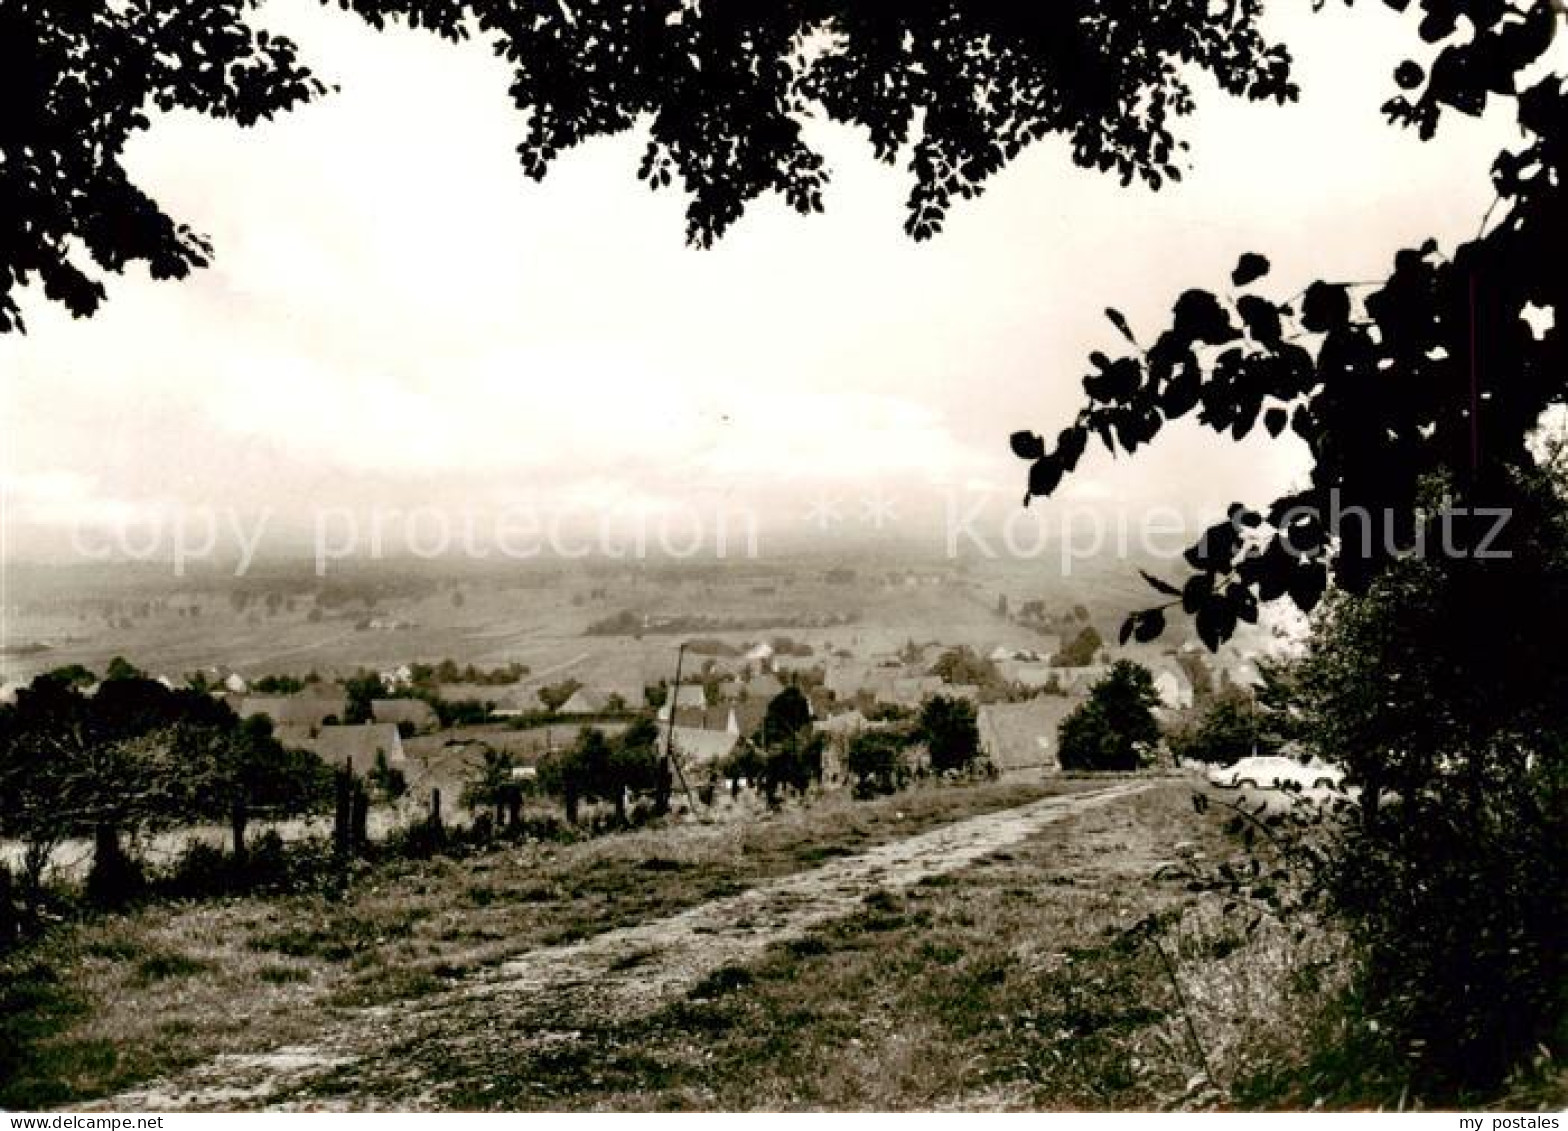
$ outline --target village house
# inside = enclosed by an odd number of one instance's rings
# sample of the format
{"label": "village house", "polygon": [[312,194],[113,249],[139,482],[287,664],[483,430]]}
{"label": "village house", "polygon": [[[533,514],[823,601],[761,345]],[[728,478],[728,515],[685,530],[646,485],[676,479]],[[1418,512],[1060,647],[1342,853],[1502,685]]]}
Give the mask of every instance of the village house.
{"label": "village house", "polygon": [[1055,686],[1064,686],[1069,672],[1080,669],[1062,669],[1056,668],[1043,661],[1010,659],[998,664],[998,671],[1003,681],[1034,690],[1040,690]]}
{"label": "village house", "polygon": [[691,708],[705,710],[709,705],[704,687],[700,684],[681,684],[668,695],[665,702],[659,709],[657,716],[659,720],[665,721],[669,719],[672,706],[678,710]]}
{"label": "village house", "polygon": [[[721,764],[730,756],[742,739],[729,729],[709,729],[697,727],[677,726],[673,728],[673,746],[675,759],[682,768],[704,767]],[[669,754],[671,734],[666,730],[660,730],[656,748],[661,756]]]}
{"label": "village house", "polygon": [[491,714],[499,718],[516,717],[536,709],[538,704],[533,692],[526,690],[519,685],[490,685],[466,683],[440,684],[436,691],[438,697],[446,703],[473,702],[494,704]]}
{"label": "village house", "polygon": [[938,676],[912,676],[894,679],[885,696],[878,695],[886,701],[907,707],[919,707],[925,700],[934,696],[948,693],[949,688]]}
{"label": "village house", "polygon": [[238,701],[235,712],[241,719],[264,715],[270,719],[276,728],[297,728],[316,729],[329,722],[341,721],[347,710],[347,699],[343,694],[315,693],[281,696],[246,696]]}
{"label": "village house", "polygon": [[626,687],[616,688],[585,687],[577,689],[557,712],[562,715],[590,716],[607,714],[636,709],[642,706],[643,698],[641,691]]}
{"label": "village house", "polygon": [[1096,664],[1083,667],[1071,668],[1054,668],[1048,669],[1057,676],[1057,683],[1061,691],[1068,694],[1078,694],[1085,693],[1109,673],[1109,664]]}
{"label": "village house", "polygon": [[378,755],[384,755],[389,766],[402,766],[406,761],[401,737],[395,724],[367,723],[358,725],[325,725],[304,746],[334,768],[350,766],[356,774],[364,774],[375,766]]}
{"label": "village house", "polygon": [[777,676],[770,674],[753,675],[750,680],[738,684],[734,689],[737,698],[752,699],[759,699],[765,702],[769,701],[783,691],[785,685]]}

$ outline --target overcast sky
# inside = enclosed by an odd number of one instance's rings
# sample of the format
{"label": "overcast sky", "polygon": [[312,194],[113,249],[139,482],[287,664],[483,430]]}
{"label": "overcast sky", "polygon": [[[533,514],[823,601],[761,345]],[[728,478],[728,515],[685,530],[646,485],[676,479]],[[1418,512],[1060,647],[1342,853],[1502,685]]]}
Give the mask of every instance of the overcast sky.
{"label": "overcast sky", "polygon": [[[1274,24],[1296,52],[1303,100],[1294,107],[1248,106],[1201,87],[1188,179],[1157,194],[1073,168],[1055,142],[1039,144],[997,177],[983,199],[955,206],[945,235],[917,247],[901,233],[907,175],[876,163],[856,134],[827,125],[813,128],[834,169],[826,215],[800,219],[773,199],[760,202],[713,251],[687,249],[680,195],[651,193],[635,178],[640,138],[604,139],[563,157],[541,185],[525,180],[514,158],[520,123],[506,96],[508,73],[481,44],[453,46],[416,32],[373,33],[352,17],[307,0],[277,0],[263,11],[342,92],[251,132],[186,114],[160,118],[131,151],[132,173],[175,217],[214,238],[216,265],[178,284],[114,278],[104,311],[82,323],[35,299],[26,303],[30,334],[0,338],[9,554],[45,553],[67,525],[201,505],[275,514],[275,528],[307,525],[314,507],[490,508],[525,498],[549,506],[588,507],[722,496],[759,507],[777,523],[799,523],[819,495],[855,502],[881,490],[911,516],[947,487],[996,492],[997,514],[1017,505],[1024,476],[1005,439],[1018,426],[1055,431],[1076,411],[1087,352],[1119,344],[1100,311],[1115,304],[1152,337],[1182,288],[1222,285],[1239,252],[1268,252],[1282,296],[1314,277],[1377,278],[1395,249],[1433,234],[1449,244],[1473,234],[1491,197],[1485,170],[1512,131],[1505,117],[1451,121],[1431,145],[1387,126],[1376,109],[1391,91],[1390,69],[1416,39],[1413,22],[1372,4],[1311,15],[1305,0],[1276,4]],[[1301,471],[1301,453],[1288,443],[1232,445],[1181,427],[1136,461],[1092,457],[1062,502],[1213,507],[1232,497],[1263,501]]]}

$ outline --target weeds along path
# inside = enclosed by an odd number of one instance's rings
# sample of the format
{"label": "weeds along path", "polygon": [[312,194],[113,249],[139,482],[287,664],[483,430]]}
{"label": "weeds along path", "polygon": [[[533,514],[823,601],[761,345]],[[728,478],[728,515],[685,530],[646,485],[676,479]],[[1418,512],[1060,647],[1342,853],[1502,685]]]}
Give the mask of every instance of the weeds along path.
{"label": "weeds along path", "polygon": [[[312,1043],[257,1055],[220,1057],[200,1068],[94,1104],[106,1110],[227,1110],[251,1108],[441,1108],[445,1088],[461,1081],[469,1089],[526,1045],[570,1044],[583,1020],[645,1016],[717,971],[753,959],[770,946],[852,913],[877,890],[897,891],[934,876],[950,873],[1031,837],[1046,826],[1151,789],[1152,782],[1128,782],[1097,790],[1045,799],[1020,807],[979,815],[804,871],[671,915],[564,945],[537,949],[475,974],[449,991],[364,1010],[330,1026]],[[440,1077],[426,1079],[416,1065],[430,1058],[403,1054],[439,1046]]]}

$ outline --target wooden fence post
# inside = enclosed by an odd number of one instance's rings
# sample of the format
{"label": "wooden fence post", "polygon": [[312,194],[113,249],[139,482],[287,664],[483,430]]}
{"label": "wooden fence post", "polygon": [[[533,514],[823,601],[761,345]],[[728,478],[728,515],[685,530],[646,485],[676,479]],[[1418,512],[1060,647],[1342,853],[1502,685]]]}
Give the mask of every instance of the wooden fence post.
{"label": "wooden fence post", "polygon": [[348,759],[336,774],[335,787],[336,785],[333,842],[336,853],[341,857],[346,857],[350,854],[352,827],[352,786],[353,778],[352,759]]}
{"label": "wooden fence post", "polygon": [[368,830],[369,793],[362,782],[355,781],[352,793],[352,812],[351,845],[356,854],[363,852],[369,843]]}

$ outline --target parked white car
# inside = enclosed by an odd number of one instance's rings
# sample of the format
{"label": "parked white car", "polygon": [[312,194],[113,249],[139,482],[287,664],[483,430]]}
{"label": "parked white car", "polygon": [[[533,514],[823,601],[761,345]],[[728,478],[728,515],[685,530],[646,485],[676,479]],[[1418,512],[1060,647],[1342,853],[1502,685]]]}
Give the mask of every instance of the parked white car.
{"label": "parked white car", "polygon": [[1255,756],[1242,759],[1231,766],[1210,771],[1208,779],[1212,784],[1224,788],[1277,789],[1294,786],[1304,789],[1340,789],[1345,776],[1343,769],[1326,763],[1308,764],[1284,756]]}

